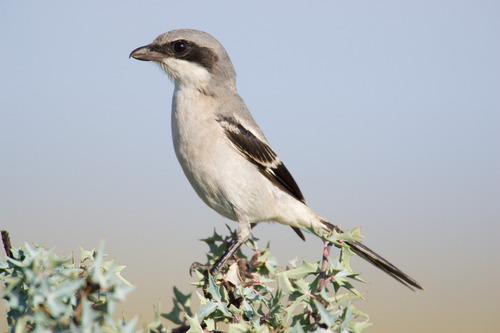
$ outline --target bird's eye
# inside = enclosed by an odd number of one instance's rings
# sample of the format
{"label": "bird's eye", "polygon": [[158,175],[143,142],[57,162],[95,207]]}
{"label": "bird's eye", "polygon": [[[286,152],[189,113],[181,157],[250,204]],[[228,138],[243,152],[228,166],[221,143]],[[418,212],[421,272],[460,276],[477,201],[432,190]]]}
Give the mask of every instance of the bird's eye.
{"label": "bird's eye", "polygon": [[178,41],[174,43],[173,48],[175,52],[180,53],[184,52],[187,48],[187,43],[184,41]]}

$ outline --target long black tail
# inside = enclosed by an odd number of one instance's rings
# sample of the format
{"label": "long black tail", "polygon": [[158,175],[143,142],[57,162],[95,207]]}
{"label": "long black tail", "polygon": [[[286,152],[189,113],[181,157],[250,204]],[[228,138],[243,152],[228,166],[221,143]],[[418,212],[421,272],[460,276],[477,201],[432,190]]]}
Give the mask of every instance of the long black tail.
{"label": "long black tail", "polygon": [[424,289],[419,283],[396,267],[385,259],[364,245],[358,242],[346,242],[352,251],[372,264],[385,272],[398,281],[412,290],[415,288],[422,290]]}
{"label": "long black tail", "polygon": [[[349,246],[352,251],[358,255],[383,271],[404,285],[412,290],[416,290],[414,288],[422,290],[424,289],[419,283],[392,264],[381,256],[376,253],[364,245],[358,242],[344,242]],[[328,222],[324,221],[323,222],[330,230],[334,230],[341,233],[340,228]]]}

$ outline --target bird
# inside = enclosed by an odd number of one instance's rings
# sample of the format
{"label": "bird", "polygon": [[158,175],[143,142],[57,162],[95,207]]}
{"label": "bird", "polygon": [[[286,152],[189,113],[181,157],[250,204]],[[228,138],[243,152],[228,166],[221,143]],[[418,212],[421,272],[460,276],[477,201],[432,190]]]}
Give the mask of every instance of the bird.
{"label": "bird", "polygon": [[[224,217],[238,223],[236,236],[226,251],[212,267],[209,272],[215,276],[228,260],[249,237],[254,226],[261,222],[276,222],[290,227],[305,241],[302,229],[313,228],[320,230],[342,232],[339,227],[329,222],[308,206],[298,185],[257,124],[236,88],[236,73],[227,51],[217,39],[203,31],[191,29],[178,29],[161,34],[149,44],[134,49],[128,56],[137,60],[154,62],[163,70],[174,84],[171,112],[172,137],[175,153],[185,175],[199,197],[211,208]],[[385,272],[410,289],[423,289],[419,283],[379,255],[361,243],[354,242],[344,242],[352,251]]]}

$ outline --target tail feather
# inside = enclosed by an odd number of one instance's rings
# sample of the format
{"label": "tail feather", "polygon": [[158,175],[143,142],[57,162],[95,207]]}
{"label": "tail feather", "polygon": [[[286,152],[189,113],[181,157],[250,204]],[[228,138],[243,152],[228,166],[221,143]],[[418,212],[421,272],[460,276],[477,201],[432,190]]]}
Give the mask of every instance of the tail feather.
{"label": "tail feather", "polygon": [[[345,242],[353,252],[369,262],[389,275],[410,289],[415,290],[414,288],[421,290],[425,289],[419,284],[419,283],[392,264],[384,258],[369,248],[362,244],[358,242]],[[338,232],[342,232],[340,228],[326,221],[322,221],[327,228]]]}
{"label": "tail feather", "polygon": [[410,289],[414,291],[414,288],[422,290],[424,289],[419,283],[409,276],[385,259],[364,245],[358,242],[346,242],[352,251],[358,255],[383,271]]}

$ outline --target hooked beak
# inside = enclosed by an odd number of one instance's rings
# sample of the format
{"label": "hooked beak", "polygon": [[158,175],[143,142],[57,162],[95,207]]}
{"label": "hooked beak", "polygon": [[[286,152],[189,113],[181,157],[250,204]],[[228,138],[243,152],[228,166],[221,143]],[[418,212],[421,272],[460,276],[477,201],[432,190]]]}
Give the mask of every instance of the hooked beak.
{"label": "hooked beak", "polygon": [[151,44],[143,46],[137,48],[130,53],[129,58],[131,57],[138,60],[145,61],[155,61],[159,62],[163,60],[165,56],[164,54],[154,51],[151,50]]}

